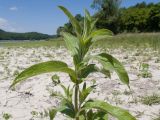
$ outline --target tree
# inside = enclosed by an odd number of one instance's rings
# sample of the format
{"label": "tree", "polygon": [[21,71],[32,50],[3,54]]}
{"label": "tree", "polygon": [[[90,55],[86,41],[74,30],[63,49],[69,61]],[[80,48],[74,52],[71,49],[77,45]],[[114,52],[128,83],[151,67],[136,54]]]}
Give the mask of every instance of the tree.
{"label": "tree", "polygon": [[125,10],[124,10],[121,15],[119,20],[120,26],[121,31],[125,31],[127,30],[129,32],[135,32],[139,31],[140,32],[147,31],[148,24],[147,26],[147,20],[149,16],[150,9],[144,8],[129,8]]}
{"label": "tree", "polygon": [[118,15],[120,6],[121,0],[94,0],[91,6],[92,8],[97,9],[98,9],[105,19],[106,18],[113,16],[117,16]]}
{"label": "tree", "polygon": [[148,22],[150,31],[151,30],[160,31],[160,3],[151,8],[149,15]]}
{"label": "tree", "polygon": [[114,33],[118,33],[118,29],[120,28],[117,27],[118,25],[119,11],[121,0],[94,0],[91,6],[92,8],[97,9],[98,9],[98,12],[93,16],[96,18],[98,18],[97,25],[96,23],[97,28],[107,28],[114,32]]}

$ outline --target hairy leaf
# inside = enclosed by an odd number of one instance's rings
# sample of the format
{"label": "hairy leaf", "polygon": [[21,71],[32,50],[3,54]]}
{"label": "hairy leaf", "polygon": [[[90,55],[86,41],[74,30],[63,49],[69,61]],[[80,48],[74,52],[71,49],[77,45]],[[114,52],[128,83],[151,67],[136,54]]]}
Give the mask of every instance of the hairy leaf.
{"label": "hairy leaf", "polygon": [[82,34],[81,33],[82,31],[79,23],[73,15],[64,7],[63,6],[59,6],[60,9],[66,14],[73,26],[78,36]]}
{"label": "hairy leaf", "polygon": [[136,118],[135,118],[126,110],[122,109],[118,107],[113,106],[105,102],[101,101],[91,101],[93,102],[89,101],[91,102],[87,102],[84,107],[86,109],[92,109],[93,108],[98,109],[110,114],[115,117],[119,120],[136,120]]}
{"label": "hairy leaf", "polygon": [[27,79],[28,78],[38,75],[43,74],[41,73],[57,72],[63,72],[67,73],[75,79],[76,79],[76,77],[75,73],[72,69],[68,68],[67,64],[63,62],[59,61],[47,61],[49,62],[44,62],[37,64],[34,65],[26,69],[19,74],[15,79],[10,87],[12,87],[18,83],[23,81]]}
{"label": "hairy leaf", "polygon": [[79,42],[78,44],[79,40],[78,41],[77,37],[74,36],[69,33],[65,33],[65,32],[61,35],[63,35],[66,45],[68,49],[71,53],[72,56],[74,56],[78,54],[78,53],[79,45],[78,47]]}
{"label": "hairy leaf", "polygon": [[98,70],[96,66],[94,65],[96,64],[90,64],[86,66],[83,66],[85,67],[80,70],[81,74],[82,79],[83,78],[85,78],[91,73],[99,71]]}
{"label": "hairy leaf", "polygon": [[89,88],[81,89],[83,90],[79,92],[79,97],[80,103],[83,103],[88,96],[91,92],[96,86],[97,85],[95,85],[88,87]]}
{"label": "hairy leaf", "polygon": [[105,70],[112,70],[116,72],[122,82],[128,85],[129,85],[129,78],[127,73],[124,67],[123,66],[117,59],[110,55],[106,53],[101,53],[101,54],[94,56],[93,59],[95,59],[99,61],[103,66]]}
{"label": "hairy leaf", "polygon": [[50,120],[54,120],[55,116],[56,116],[57,110],[55,109],[51,109],[50,108],[49,113]]}
{"label": "hairy leaf", "polygon": [[94,116],[93,120],[108,120],[108,113],[102,111],[98,111],[94,113]]}
{"label": "hairy leaf", "polygon": [[76,114],[74,108],[74,106],[71,101],[63,100],[62,99],[60,107],[56,110],[60,112],[61,112],[61,113],[66,115],[72,118],[75,118]]}
{"label": "hairy leaf", "polygon": [[113,35],[113,32],[107,29],[98,29],[100,30],[96,30],[92,32],[90,36],[93,40],[92,41],[102,40],[103,39],[108,38],[108,37]]}

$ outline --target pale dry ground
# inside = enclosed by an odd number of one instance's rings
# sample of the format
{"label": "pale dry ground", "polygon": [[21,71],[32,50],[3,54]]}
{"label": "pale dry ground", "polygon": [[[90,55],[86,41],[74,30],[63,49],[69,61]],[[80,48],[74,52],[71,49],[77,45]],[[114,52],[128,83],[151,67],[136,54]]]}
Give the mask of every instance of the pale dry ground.
{"label": "pale dry ground", "polygon": [[[15,90],[9,90],[9,85],[10,87],[12,81],[16,76],[20,72],[26,68],[34,64],[50,60],[60,60],[65,62],[71,67],[73,67],[72,60],[67,51],[64,47],[56,48],[41,47],[35,48],[4,48],[0,48],[0,120],[1,120],[4,113],[8,113],[12,115],[11,120],[48,120],[48,118],[43,115],[39,114],[45,112],[43,111],[55,106],[60,102],[56,99],[50,97],[49,89],[60,90],[52,84],[51,76],[56,73],[51,73],[30,78],[28,81],[21,84],[17,86]],[[114,72],[111,80],[107,78],[107,79],[101,74],[95,73],[87,78],[91,83],[93,79],[96,80],[98,85],[96,90],[89,96],[92,98],[99,99],[107,101],[112,104],[119,106],[128,110],[139,120],[151,120],[158,115],[160,115],[160,104],[152,105],[151,106],[142,104],[141,97],[148,95],[156,94],[160,95],[160,61],[158,61],[158,53],[150,49],[140,50],[137,49],[133,50],[127,50],[123,48],[119,49],[102,50],[103,52],[107,52],[118,58],[122,62],[129,73],[130,79],[131,93],[128,88],[119,81],[117,76]],[[140,73],[140,65],[143,63],[148,63],[150,67],[148,71],[152,74],[152,78],[143,78],[137,75]],[[69,85],[69,77],[65,74],[61,73],[57,73],[65,85]],[[55,120],[65,120],[64,116],[58,114]],[[96,54],[100,52],[99,48],[94,50],[92,50],[91,54]]]}

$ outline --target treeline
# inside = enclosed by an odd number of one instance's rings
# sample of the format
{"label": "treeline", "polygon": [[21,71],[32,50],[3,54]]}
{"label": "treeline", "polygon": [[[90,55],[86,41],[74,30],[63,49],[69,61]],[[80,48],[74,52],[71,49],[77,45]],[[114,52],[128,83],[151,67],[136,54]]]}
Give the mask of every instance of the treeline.
{"label": "treeline", "polygon": [[[97,28],[106,28],[112,30],[115,34],[119,33],[128,32],[160,32],[160,2],[158,3],[151,3],[147,4],[146,2],[138,3],[136,5],[128,7],[129,8],[120,8],[120,5],[121,1],[119,0],[94,0],[91,6],[93,9],[97,9],[97,12],[92,16],[96,19],[98,18],[96,25]],[[70,22],[69,22],[62,26],[57,29],[57,35],[60,35],[60,32],[63,31],[71,32],[73,33],[74,31],[72,27]],[[83,16],[82,16],[79,14],[75,16],[77,20],[81,21],[83,25]]]}
{"label": "treeline", "polygon": [[57,37],[53,35],[49,35],[35,32],[21,33],[7,32],[0,29],[0,40],[40,40],[52,38],[53,38]]}

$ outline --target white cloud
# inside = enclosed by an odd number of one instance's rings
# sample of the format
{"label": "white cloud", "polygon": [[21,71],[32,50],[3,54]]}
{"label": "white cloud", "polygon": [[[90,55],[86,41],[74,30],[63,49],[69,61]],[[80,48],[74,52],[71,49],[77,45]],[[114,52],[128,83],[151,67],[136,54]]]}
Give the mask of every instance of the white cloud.
{"label": "white cloud", "polygon": [[4,27],[8,25],[8,21],[6,19],[2,18],[0,18],[0,27]]}
{"label": "white cloud", "polygon": [[7,31],[14,32],[17,30],[8,22],[9,21],[3,18],[0,18],[0,29]]}
{"label": "white cloud", "polygon": [[15,6],[13,6],[9,8],[11,11],[17,11],[19,9]]}

